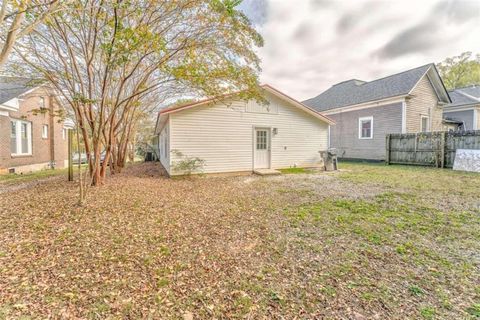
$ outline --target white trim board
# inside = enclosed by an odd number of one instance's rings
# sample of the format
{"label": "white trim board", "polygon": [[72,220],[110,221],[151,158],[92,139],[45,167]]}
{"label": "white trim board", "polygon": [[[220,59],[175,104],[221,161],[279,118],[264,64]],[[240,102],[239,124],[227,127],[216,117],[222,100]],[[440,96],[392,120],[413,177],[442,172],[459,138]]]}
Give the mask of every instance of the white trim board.
{"label": "white trim board", "polygon": [[402,134],[408,133],[407,132],[407,115],[407,111],[406,102],[404,101],[402,101]]}
{"label": "white trim board", "polygon": [[480,128],[479,129],[478,116],[478,109],[474,109],[473,116],[473,129],[475,130],[479,130]]}
{"label": "white trim board", "polygon": [[443,108],[443,111],[444,113],[462,111],[468,111],[473,109],[474,110],[480,107],[480,104],[465,104],[467,105],[453,106],[448,106]]}

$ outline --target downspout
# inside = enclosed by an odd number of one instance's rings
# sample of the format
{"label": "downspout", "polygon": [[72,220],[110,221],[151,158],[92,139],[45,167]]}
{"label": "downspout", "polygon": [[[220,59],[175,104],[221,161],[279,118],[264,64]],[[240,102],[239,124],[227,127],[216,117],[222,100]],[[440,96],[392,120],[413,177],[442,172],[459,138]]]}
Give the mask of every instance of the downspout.
{"label": "downspout", "polygon": [[327,149],[330,149],[331,147],[331,125],[328,125],[328,136]]}

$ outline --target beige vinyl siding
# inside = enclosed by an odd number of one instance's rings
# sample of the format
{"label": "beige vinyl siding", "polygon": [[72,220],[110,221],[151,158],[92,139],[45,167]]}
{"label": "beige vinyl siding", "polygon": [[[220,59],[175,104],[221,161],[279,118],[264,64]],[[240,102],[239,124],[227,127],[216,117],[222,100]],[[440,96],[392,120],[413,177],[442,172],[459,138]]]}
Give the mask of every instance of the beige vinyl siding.
{"label": "beige vinyl siding", "polygon": [[442,130],[442,110],[438,105],[438,98],[426,74],[419,82],[414,89],[411,94],[412,97],[406,101],[406,129],[408,133],[415,133],[421,131],[421,116],[429,116],[429,121],[430,131],[438,131]]}
{"label": "beige vinyl siding", "polygon": [[476,113],[477,117],[476,126],[475,130],[480,130],[480,107],[479,105],[476,109]]}
{"label": "beige vinyl siding", "polygon": [[169,144],[170,134],[170,129],[169,122],[167,122],[167,123],[162,130],[159,135],[159,146],[160,161],[164,167],[167,171],[168,172],[170,172],[170,148]]}
{"label": "beige vinyl siding", "polygon": [[[270,94],[266,94],[270,104],[266,110],[264,106],[254,106],[243,101],[232,101],[197,107],[170,114],[170,128],[171,150],[179,151],[185,157],[197,157],[205,161],[203,172],[207,173],[224,172],[251,171],[253,167],[253,141],[254,127],[277,128],[278,132],[275,136],[272,132],[271,145],[271,168],[284,168],[294,166],[310,167],[318,165],[322,162],[318,151],[327,150],[328,132],[328,124],[285,102]],[[172,151],[171,156],[172,174],[178,173],[173,168],[176,162],[183,159]]]}

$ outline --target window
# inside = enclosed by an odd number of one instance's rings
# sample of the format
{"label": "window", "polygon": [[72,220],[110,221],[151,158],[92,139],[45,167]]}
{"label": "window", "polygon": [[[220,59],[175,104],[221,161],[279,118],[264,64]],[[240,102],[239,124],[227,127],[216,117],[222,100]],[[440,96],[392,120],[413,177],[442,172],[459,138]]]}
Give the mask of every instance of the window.
{"label": "window", "polygon": [[258,133],[257,134],[256,149],[259,150],[266,150],[267,148],[267,131],[263,130],[259,131],[256,132]]}
{"label": "window", "polygon": [[67,134],[67,129],[63,128],[62,131],[62,139],[65,140],[66,140]]}
{"label": "window", "polygon": [[11,149],[11,155],[30,155],[32,150],[31,127],[31,123],[26,121],[14,120],[11,123],[11,141],[10,145]]}
{"label": "window", "polygon": [[427,132],[429,131],[429,127],[428,124],[429,120],[428,116],[422,116],[421,119],[421,132]]}
{"label": "window", "polygon": [[48,125],[42,125],[42,138],[44,139],[48,139]]}
{"label": "window", "polygon": [[10,145],[12,154],[17,154],[17,123],[16,121],[12,121],[11,124],[11,143]]}
{"label": "window", "polygon": [[44,97],[40,97],[40,108],[45,108],[45,98]]}
{"label": "window", "polygon": [[359,118],[359,139],[372,139],[373,137],[373,117],[361,117],[363,118]]}

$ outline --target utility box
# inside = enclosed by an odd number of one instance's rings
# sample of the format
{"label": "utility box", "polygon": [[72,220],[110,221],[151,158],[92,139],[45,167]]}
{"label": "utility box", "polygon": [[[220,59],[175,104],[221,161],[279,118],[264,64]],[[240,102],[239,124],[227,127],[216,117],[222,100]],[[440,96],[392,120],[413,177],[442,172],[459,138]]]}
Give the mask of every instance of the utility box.
{"label": "utility box", "polygon": [[337,150],[333,148],[331,148],[325,151],[320,151],[320,154],[324,162],[324,165],[325,171],[336,171],[337,169]]}

